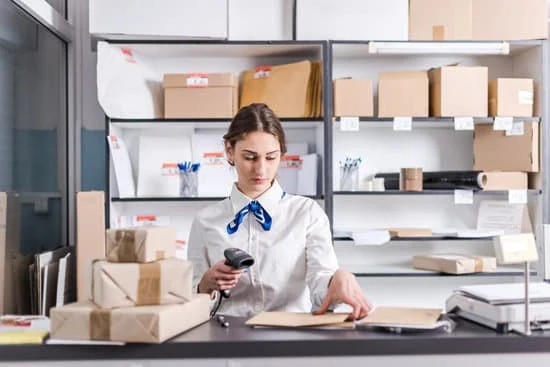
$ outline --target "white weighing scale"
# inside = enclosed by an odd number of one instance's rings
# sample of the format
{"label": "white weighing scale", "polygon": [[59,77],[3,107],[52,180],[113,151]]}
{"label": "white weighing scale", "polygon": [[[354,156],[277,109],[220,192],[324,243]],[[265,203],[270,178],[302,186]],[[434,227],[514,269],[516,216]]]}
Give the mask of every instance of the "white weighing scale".
{"label": "white weighing scale", "polygon": [[[525,322],[524,285],[520,283],[512,283],[508,284],[496,284],[465,286],[458,289],[446,300],[446,312],[455,314],[467,319],[494,329],[500,333],[506,333],[512,331],[523,333]],[[529,308],[531,329],[550,329],[550,283],[530,283],[529,288],[530,303]]]}

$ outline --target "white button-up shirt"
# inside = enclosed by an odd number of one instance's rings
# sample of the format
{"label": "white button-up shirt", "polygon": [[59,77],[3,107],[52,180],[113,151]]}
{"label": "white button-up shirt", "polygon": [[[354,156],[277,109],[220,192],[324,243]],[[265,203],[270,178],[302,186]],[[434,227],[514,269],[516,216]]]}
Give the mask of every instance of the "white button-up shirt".
{"label": "white button-up shirt", "polygon": [[229,198],[209,206],[198,213],[193,222],[189,239],[188,258],[194,265],[194,273],[193,286],[195,290],[203,275],[210,267],[224,258],[223,252],[226,248],[235,247],[244,250],[255,259],[255,264],[242,274],[235,288],[231,289],[231,298],[223,300],[219,312],[224,314],[238,316],[249,316],[264,311],[278,311],[309,312],[318,307],[326,296],[329,280],[338,267],[337,259],[333,248],[328,218],[323,210],[314,200],[300,196],[285,194],[279,184],[275,181],[270,189],[256,199],[272,218],[272,225],[269,231],[264,230],[251,212],[247,214],[235,233],[228,234],[226,227],[234,218],[236,214],[252,200],[239,191],[235,184]]}

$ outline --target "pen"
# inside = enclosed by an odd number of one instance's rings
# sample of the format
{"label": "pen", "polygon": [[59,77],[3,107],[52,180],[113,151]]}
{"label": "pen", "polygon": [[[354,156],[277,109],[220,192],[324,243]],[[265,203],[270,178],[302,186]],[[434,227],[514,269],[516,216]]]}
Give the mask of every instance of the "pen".
{"label": "pen", "polygon": [[218,315],[217,318],[217,322],[224,328],[228,328],[229,326],[229,322],[225,320],[224,316],[220,315]]}

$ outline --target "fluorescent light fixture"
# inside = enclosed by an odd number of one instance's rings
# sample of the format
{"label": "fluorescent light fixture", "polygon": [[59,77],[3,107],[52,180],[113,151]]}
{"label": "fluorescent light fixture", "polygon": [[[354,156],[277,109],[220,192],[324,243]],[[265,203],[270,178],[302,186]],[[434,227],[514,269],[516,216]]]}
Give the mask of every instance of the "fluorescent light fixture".
{"label": "fluorescent light fixture", "polygon": [[373,41],[368,43],[369,53],[377,54],[467,54],[494,55],[508,55],[510,52],[510,46],[508,42],[454,42],[452,41],[444,42],[377,42]]}

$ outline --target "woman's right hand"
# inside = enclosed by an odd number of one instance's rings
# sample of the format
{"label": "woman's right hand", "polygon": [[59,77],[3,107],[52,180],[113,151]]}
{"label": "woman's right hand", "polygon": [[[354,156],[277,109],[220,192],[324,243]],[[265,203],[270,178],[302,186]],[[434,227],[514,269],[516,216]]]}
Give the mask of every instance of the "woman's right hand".
{"label": "woman's right hand", "polygon": [[243,270],[234,269],[230,266],[225,264],[225,260],[222,260],[215,264],[205,272],[198,286],[198,293],[207,293],[209,294],[216,290],[223,290],[230,289],[236,286]]}

